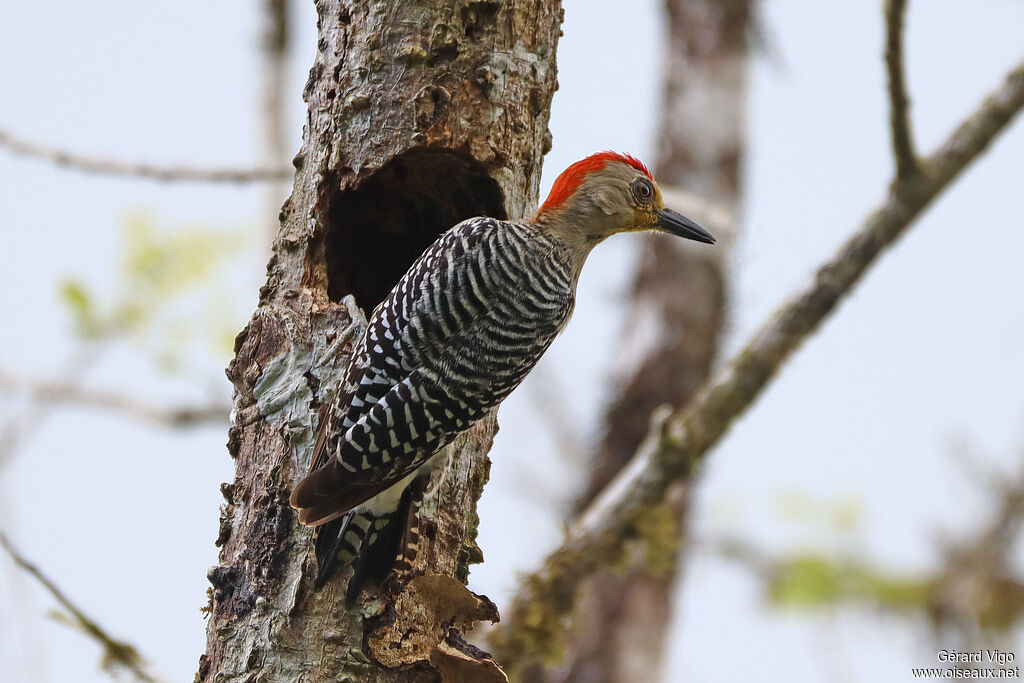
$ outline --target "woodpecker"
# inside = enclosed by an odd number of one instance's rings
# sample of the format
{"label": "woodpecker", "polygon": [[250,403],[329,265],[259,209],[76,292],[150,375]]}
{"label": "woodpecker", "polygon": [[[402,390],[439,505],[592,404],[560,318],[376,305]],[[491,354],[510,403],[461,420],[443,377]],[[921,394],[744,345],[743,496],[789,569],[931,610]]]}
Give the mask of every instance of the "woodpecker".
{"label": "woodpecker", "polygon": [[392,569],[416,485],[422,484],[445,446],[490,412],[525,378],[571,317],[579,275],[592,248],[612,234],[653,229],[713,245],[716,239],[694,222],[666,207],[650,171],[635,157],[607,151],[591,155],[569,166],[555,181],[547,199],[532,218],[521,223],[482,217],[467,219],[446,232],[424,252],[372,314],[350,362],[342,387],[322,418],[309,473],[294,489],[289,500],[304,524],[319,527],[315,541],[318,564],[317,588],[328,578],[336,555],[353,567],[346,598],[351,605],[367,578],[381,579]]}

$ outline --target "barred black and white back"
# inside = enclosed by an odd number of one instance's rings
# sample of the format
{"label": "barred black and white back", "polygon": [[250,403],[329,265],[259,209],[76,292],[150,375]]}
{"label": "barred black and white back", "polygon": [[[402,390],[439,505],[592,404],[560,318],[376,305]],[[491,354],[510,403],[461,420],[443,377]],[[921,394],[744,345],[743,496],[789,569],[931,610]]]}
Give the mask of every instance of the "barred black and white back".
{"label": "barred black and white back", "polygon": [[375,553],[377,564],[389,569],[402,529],[392,522],[406,514],[417,492],[408,487],[419,476],[419,490],[437,452],[493,409],[522,381],[567,322],[574,302],[575,277],[567,247],[530,226],[486,218],[473,218],[453,227],[424,252],[372,315],[348,369],[344,386],[324,417],[309,474],[293,491],[292,500],[304,524],[321,525],[317,541],[320,584],[327,578],[335,552],[356,568],[349,585],[350,600],[356,595]]}

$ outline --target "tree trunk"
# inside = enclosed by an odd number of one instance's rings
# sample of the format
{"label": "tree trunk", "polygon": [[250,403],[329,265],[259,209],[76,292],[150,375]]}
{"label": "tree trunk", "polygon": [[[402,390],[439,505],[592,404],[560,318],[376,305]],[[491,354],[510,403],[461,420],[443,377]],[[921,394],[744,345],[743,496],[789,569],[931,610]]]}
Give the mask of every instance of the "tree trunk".
{"label": "tree trunk", "polygon": [[222,486],[225,497],[218,538],[219,564],[212,569],[207,651],[200,659],[198,681],[338,681],[503,680],[493,662],[462,641],[460,632],[477,620],[497,618],[493,605],[464,588],[469,564],[482,559],[476,544],[476,502],[488,474],[487,452],[497,425],[489,418],[451,446],[448,463],[435,474],[420,511],[420,541],[410,584],[396,585],[347,611],[342,603],[347,572],[339,572],[320,592],[311,590],[315,570],[310,531],[300,525],[288,502],[289,491],[308,468],[320,407],[332,398],[367,311],[378,303],[427,245],[459,220],[476,215],[523,216],[536,202],[543,154],[550,148],[549,107],[555,86],[555,51],[562,13],[558,0],[422,0],[397,3],[386,0],[319,0],[318,51],[304,94],[308,112],[292,196],[286,201],[258,308],[236,341],[236,356],[227,371],[236,393],[228,446],[236,462],[236,481]]}
{"label": "tree trunk", "polygon": [[[625,329],[618,395],[605,412],[605,432],[594,458],[590,481],[576,508],[582,511],[632,458],[650,428],[651,415],[663,404],[678,408],[686,403],[707,377],[714,361],[726,307],[724,256],[733,236],[724,234],[717,249],[696,248],[672,237],[651,234],[646,239],[632,287],[630,308]],[[666,0],[669,24],[664,102],[658,142],[661,153],[655,173],[659,183],[688,190],[730,211],[735,226],[740,206],[740,167],[743,145],[750,0]],[[543,673],[548,682],[625,683],[660,680],[671,613],[673,593],[688,497],[679,489],[669,497],[671,512],[657,522],[667,528],[653,533],[672,542],[658,552],[627,558],[625,571],[604,570],[585,583],[578,596],[565,664]],[[666,192],[666,202],[672,206],[671,192]],[[526,678],[541,680],[539,672]]]}

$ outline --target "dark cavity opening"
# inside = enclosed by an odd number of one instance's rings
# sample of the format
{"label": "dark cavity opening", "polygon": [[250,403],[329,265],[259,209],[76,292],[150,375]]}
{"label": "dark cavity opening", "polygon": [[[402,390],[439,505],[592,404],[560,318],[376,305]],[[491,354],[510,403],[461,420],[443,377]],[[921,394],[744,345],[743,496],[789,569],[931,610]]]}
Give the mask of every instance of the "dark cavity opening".
{"label": "dark cavity opening", "polygon": [[444,148],[416,148],[398,156],[353,188],[339,192],[331,201],[327,214],[328,223],[325,244],[329,298],[335,302],[352,293],[359,306],[368,312],[381,302],[423,251],[443,233],[464,219],[477,216],[506,217],[503,195],[497,182],[489,176],[484,166],[468,154]]}

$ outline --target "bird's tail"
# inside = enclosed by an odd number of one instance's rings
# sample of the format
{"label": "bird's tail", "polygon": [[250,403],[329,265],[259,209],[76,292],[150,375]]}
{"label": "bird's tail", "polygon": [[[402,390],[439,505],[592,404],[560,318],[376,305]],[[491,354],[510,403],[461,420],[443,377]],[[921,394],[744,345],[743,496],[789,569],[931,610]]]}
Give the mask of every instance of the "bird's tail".
{"label": "bird's tail", "polygon": [[413,485],[406,488],[396,509],[386,512],[375,512],[356,509],[337,519],[325,523],[317,527],[314,542],[318,565],[318,571],[314,585],[317,590],[324,585],[333,572],[335,565],[351,566],[353,571],[346,590],[346,605],[351,606],[368,580],[381,584],[395,565],[403,545],[409,541],[408,521],[422,497],[423,487]]}

